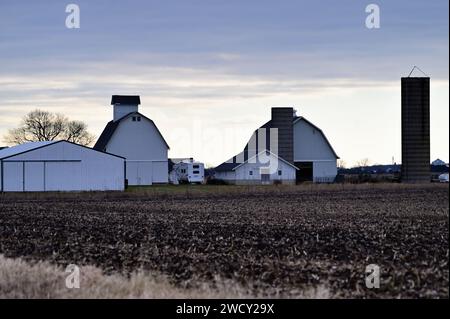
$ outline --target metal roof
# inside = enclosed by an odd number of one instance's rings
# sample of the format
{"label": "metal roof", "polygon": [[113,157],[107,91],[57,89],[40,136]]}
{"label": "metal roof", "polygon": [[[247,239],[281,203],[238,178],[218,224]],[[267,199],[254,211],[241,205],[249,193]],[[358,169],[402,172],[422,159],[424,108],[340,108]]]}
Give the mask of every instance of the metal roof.
{"label": "metal roof", "polygon": [[10,147],[0,150],[0,159],[13,156],[16,155],[26,152],[45,146],[58,142],[59,141],[39,141],[37,142],[30,142]]}
{"label": "metal roof", "polygon": [[111,105],[118,104],[133,105],[137,105],[141,104],[139,95],[112,95],[111,104]]}
{"label": "metal roof", "polygon": [[93,148],[100,151],[104,151],[112,136],[119,124],[121,119],[120,119],[116,121],[112,121],[108,122],[105,128],[98,139]]}

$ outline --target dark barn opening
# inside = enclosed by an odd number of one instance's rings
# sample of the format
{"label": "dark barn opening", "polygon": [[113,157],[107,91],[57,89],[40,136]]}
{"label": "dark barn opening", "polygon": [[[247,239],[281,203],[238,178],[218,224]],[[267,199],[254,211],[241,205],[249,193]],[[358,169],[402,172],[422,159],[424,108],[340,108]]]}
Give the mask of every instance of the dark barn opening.
{"label": "dark barn opening", "polygon": [[299,168],[296,172],[296,182],[299,183],[311,181],[312,183],[313,179],[313,162],[295,162],[295,167]]}

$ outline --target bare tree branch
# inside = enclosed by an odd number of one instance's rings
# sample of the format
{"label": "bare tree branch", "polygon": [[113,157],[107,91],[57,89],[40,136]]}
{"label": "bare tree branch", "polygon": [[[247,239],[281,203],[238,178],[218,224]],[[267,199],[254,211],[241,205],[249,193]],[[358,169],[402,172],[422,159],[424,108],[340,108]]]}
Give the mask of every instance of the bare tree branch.
{"label": "bare tree branch", "polygon": [[36,109],[25,115],[19,127],[14,129],[9,130],[2,140],[11,145],[21,144],[26,142],[43,141],[52,141],[58,139],[64,139],[76,143],[84,145],[90,145],[94,142],[95,137],[87,131],[87,126],[84,122],[78,121],[70,121],[64,115]]}

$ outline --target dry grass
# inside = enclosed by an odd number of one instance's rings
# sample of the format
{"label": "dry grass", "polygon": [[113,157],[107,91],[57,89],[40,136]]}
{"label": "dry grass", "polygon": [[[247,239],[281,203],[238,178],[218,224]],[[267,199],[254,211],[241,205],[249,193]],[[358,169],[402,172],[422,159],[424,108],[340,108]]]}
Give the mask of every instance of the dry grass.
{"label": "dry grass", "polygon": [[[158,299],[171,299],[226,298],[258,298],[264,295],[249,294],[248,290],[230,281],[216,280],[214,287],[205,283],[199,283],[196,288],[179,288],[172,286],[164,275],[156,275],[141,271],[135,272],[128,277],[120,275],[106,275],[98,268],[91,266],[80,267],[80,288],[67,288],[65,284],[68,274],[62,268],[43,261],[32,263],[19,259],[9,259],[0,254],[0,299],[24,298],[33,299],[75,299],[80,298],[99,299],[124,299],[135,298]],[[322,286],[299,292],[297,298],[330,298],[329,290]]]}

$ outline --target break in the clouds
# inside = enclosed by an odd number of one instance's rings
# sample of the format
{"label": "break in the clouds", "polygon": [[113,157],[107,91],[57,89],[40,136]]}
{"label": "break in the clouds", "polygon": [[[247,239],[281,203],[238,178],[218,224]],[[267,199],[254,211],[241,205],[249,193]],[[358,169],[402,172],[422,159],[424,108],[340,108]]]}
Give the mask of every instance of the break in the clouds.
{"label": "break in the clouds", "polygon": [[[2,1],[0,7],[0,135],[16,124],[22,115],[36,107],[57,111],[87,122],[97,136],[111,116],[109,101],[111,94],[141,94],[143,103],[140,110],[156,121],[171,146],[171,156],[193,156],[208,163],[217,164],[242,148],[252,131],[269,118],[271,106],[292,105],[324,130],[340,156],[350,163],[367,156],[374,162],[389,162],[393,156],[400,160],[400,77],[408,74],[413,65],[418,65],[432,77],[432,156],[448,160],[448,1],[262,1],[70,1],[79,5],[81,12],[81,29],[66,29],[65,1]],[[381,28],[369,30],[365,26],[365,7],[374,2],[381,8]]]}

